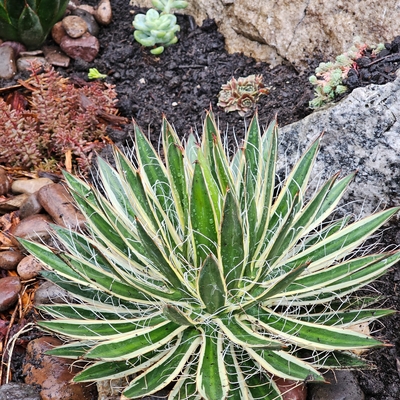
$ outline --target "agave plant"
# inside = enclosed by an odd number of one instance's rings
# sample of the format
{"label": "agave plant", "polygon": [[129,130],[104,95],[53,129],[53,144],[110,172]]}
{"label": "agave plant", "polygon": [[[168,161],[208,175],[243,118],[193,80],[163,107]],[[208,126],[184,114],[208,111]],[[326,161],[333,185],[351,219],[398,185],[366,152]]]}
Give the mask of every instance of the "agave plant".
{"label": "agave plant", "polygon": [[319,368],[365,367],[367,363],[350,351],[383,346],[382,342],[373,337],[352,330],[351,326],[389,315],[394,311],[371,308],[372,298],[351,298],[352,293],[381,275],[400,258],[400,251],[357,256],[353,253],[366,238],[398,211],[395,207],[354,222],[346,218],[326,222],[355,174],[340,178],[336,174],[311,195],[305,195],[311,169],[319,146],[319,138],[314,142],[296,164],[283,185],[278,186],[275,179],[277,151],[277,126],[273,122],[262,135],[256,115],[249,125],[244,143],[232,158],[228,157],[212,114],[207,113],[201,145],[191,135],[184,146],[165,118],[162,127],[163,159],[156,151],[139,128],[135,125],[135,145],[131,160],[115,147],[116,170],[102,159],[98,159],[101,187],[96,188],[66,172],[65,177],[78,206],[87,218],[87,233],[74,232],[54,225],[54,235],[61,244],[59,249],[21,239],[22,244],[49,268],[43,276],[72,293],[78,300],[72,304],[41,305],[40,309],[55,318],[38,322],[45,329],[63,335],[72,341],[48,352],[53,355],[91,361],[74,379],[77,383],[127,377],[130,382],[123,391],[122,399],[138,399],[167,387],[171,388],[169,399],[283,399],[275,379],[325,381]]}
{"label": "agave plant", "polygon": [[55,23],[62,18],[68,4],[69,0],[0,0],[0,37],[4,40],[8,40],[17,41],[24,44],[31,49],[35,49],[39,48],[46,38]]}

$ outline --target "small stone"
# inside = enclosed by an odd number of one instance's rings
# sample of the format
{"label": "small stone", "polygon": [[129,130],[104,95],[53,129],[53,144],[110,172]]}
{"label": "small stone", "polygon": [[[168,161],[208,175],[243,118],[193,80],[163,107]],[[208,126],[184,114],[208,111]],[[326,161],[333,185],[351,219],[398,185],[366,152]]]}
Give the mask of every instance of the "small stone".
{"label": "small stone", "polygon": [[347,370],[337,370],[333,372],[329,370],[324,376],[325,380],[330,383],[313,383],[309,385],[309,400],[339,400],[343,399],[360,400],[364,400],[365,398],[364,394],[361,389],[355,376],[354,372]]}
{"label": "small stone", "polygon": [[29,342],[26,352],[25,364],[23,368],[23,375],[25,375],[25,383],[40,387],[41,400],[72,400],[97,399],[97,395],[95,385],[89,385],[86,383],[77,383],[71,382],[73,377],[80,369],[72,365],[74,361],[69,359],[46,355],[46,351],[63,344],[59,339],[52,337],[42,337]]}
{"label": "small stone", "polygon": [[274,380],[277,385],[279,389],[283,394],[283,400],[307,400],[307,386],[302,382],[298,382],[290,380],[286,380],[282,378],[274,378]]}
{"label": "small stone", "polygon": [[73,199],[66,190],[63,185],[54,183],[40,189],[38,193],[38,199],[40,203],[53,219],[59,225],[73,229],[82,228],[85,223],[85,218],[76,208],[73,203]]}
{"label": "small stone", "polygon": [[47,60],[43,57],[33,56],[25,56],[27,57],[22,57],[18,58],[17,63],[17,68],[19,72],[28,71],[32,69],[32,65],[35,64],[40,65],[38,66],[44,67],[48,65],[48,64]]}
{"label": "small stone", "polygon": [[70,57],[74,59],[76,58],[80,58],[87,62],[92,62],[99,52],[100,46],[98,39],[86,32],[83,36],[77,39],[74,39],[67,36],[63,37],[60,44],[61,49]]}
{"label": "small stone", "polygon": [[11,180],[7,172],[2,168],[0,168],[0,194],[1,196],[6,195],[9,191],[11,187]]}
{"label": "small stone", "polygon": [[[119,378],[117,379],[109,380],[105,380],[96,382],[97,386],[98,395],[98,399],[117,400],[121,400],[121,393],[126,385],[126,378]],[[162,398],[156,397],[160,399]]]}
{"label": "small stone", "polygon": [[7,45],[2,45],[4,46],[0,46],[0,78],[5,79],[10,79],[16,74],[17,70],[15,58],[14,49],[11,47]]}
{"label": "small stone", "polygon": [[0,213],[7,213],[13,211],[18,210],[27,198],[29,196],[26,194],[21,194],[16,196],[15,196],[4,201],[0,202]]}
{"label": "small stone", "polygon": [[85,11],[93,15],[95,11],[94,7],[89,5],[83,4],[81,5],[80,5],[75,9],[80,9]]}
{"label": "small stone", "polygon": [[85,21],[81,18],[77,16],[73,15],[65,17],[62,21],[62,24],[68,36],[75,39],[82,37],[87,31],[88,27]]}
{"label": "small stone", "polygon": [[99,24],[103,25],[107,25],[111,23],[112,17],[112,10],[110,0],[101,0],[95,10],[94,16]]}
{"label": "small stone", "polygon": [[43,55],[43,52],[40,48],[39,50],[25,51],[24,51],[20,53],[20,57],[29,57],[34,56],[32,57],[41,56]]}
{"label": "small stone", "polygon": [[69,11],[73,11],[74,10],[79,6],[80,2],[80,0],[70,0],[67,6],[67,10]]}
{"label": "small stone", "polygon": [[87,26],[87,31],[92,35],[97,37],[99,33],[100,28],[93,15],[93,13],[91,13],[80,8],[78,8],[72,12],[72,14],[81,18],[84,20]]}
{"label": "small stone", "polygon": [[0,278],[0,312],[4,311],[8,309],[15,304],[18,299],[18,296],[22,286],[19,278],[14,276],[9,277]]}
{"label": "small stone", "polygon": [[15,57],[18,58],[20,55],[20,53],[26,51],[26,47],[21,43],[12,41],[6,41],[2,43],[1,42],[1,46],[9,46],[13,48]]}
{"label": "small stone", "polygon": [[50,231],[49,224],[53,223],[53,222],[49,215],[37,214],[26,218],[17,225],[11,229],[11,233],[17,238],[32,239],[40,239],[44,240],[50,238]]}
{"label": "small stone", "polygon": [[24,255],[19,251],[8,250],[0,252],[0,268],[6,270],[15,270],[18,264],[24,257]]}
{"label": "small stone", "polygon": [[61,288],[55,284],[49,281],[45,281],[39,286],[35,292],[34,302],[35,306],[38,306],[44,304],[64,303],[73,302],[74,298],[65,290]]}
{"label": "small stone", "polygon": [[24,193],[31,194],[36,192],[44,186],[51,184],[54,184],[52,180],[48,178],[38,178],[34,179],[27,179],[15,180],[12,184],[11,189],[13,193]]}
{"label": "small stone", "polygon": [[57,46],[43,46],[43,51],[45,55],[45,57],[48,63],[54,66],[57,66],[67,68],[69,65],[70,61],[70,57],[69,57],[62,52]]}
{"label": "small stone", "polygon": [[62,21],[58,21],[53,27],[51,31],[51,34],[53,39],[58,45],[60,44],[63,37],[66,36],[67,36],[66,30],[64,29]]}
{"label": "small stone", "polygon": [[41,400],[39,392],[35,387],[22,383],[11,382],[0,386],[0,400],[8,400],[12,399],[19,400],[17,399],[32,400]]}
{"label": "small stone", "polygon": [[34,258],[34,256],[31,255],[24,257],[19,263],[17,267],[17,272],[21,280],[27,280],[32,279],[38,276],[41,270],[43,270],[43,264]]}
{"label": "small stone", "polygon": [[38,214],[42,211],[42,207],[37,197],[37,193],[33,193],[29,195],[28,196],[24,202],[22,203],[20,207],[20,211],[19,215],[21,220],[26,218],[31,215]]}

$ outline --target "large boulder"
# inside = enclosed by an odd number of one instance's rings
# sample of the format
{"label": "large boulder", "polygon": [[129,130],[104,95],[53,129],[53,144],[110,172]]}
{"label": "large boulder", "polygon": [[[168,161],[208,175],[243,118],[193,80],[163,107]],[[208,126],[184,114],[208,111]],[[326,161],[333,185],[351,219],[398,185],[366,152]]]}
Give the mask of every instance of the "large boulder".
{"label": "large boulder", "polygon": [[358,216],[365,216],[379,209],[400,205],[400,77],[393,82],[382,85],[371,85],[367,87],[355,89],[352,93],[336,105],[313,113],[302,120],[279,129],[280,155],[279,174],[284,177],[285,163],[293,165],[299,155],[323,132],[320,151],[313,172],[311,190],[340,170],[342,176],[353,171],[359,171],[344,198],[343,207],[346,212],[351,212]]}
{"label": "large boulder", "polygon": [[[200,26],[205,18],[211,18],[215,20],[226,41],[226,48],[230,53],[241,52],[256,59],[267,62],[274,66],[286,60],[300,67],[307,65],[307,60],[319,53],[326,60],[331,59],[347,50],[351,46],[355,36],[359,36],[368,44],[391,41],[400,32],[400,6],[397,0],[359,0],[355,1],[295,0],[189,0],[189,6],[183,12],[192,15]],[[131,0],[132,6],[151,7],[151,0]]]}

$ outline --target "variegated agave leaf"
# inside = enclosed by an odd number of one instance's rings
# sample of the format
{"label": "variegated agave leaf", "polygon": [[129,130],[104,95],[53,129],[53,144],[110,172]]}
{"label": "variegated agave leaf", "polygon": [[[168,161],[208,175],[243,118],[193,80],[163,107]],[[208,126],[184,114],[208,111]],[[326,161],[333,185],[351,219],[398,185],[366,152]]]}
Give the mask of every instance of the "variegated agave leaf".
{"label": "variegated agave leaf", "polygon": [[23,43],[30,49],[37,49],[42,45],[55,23],[61,19],[64,14],[69,0],[32,0],[28,1],[24,0],[0,0],[0,37],[5,40],[17,41]]}
{"label": "variegated agave leaf", "polygon": [[354,249],[399,210],[393,208],[352,223],[347,218],[326,222],[355,174],[340,178],[336,174],[310,196],[305,196],[311,169],[318,151],[319,139],[314,142],[300,159],[276,194],[277,125],[273,122],[262,135],[256,115],[251,122],[243,145],[230,160],[226,153],[211,111],[205,119],[201,145],[191,138],[183,145],[167,120],[162,121],[163,160],[139,128],[135,127],[135,166],[115,147],[116,170],[100,158],[101,191],[66,172],[65,177],[77,204],[87,219],[88,234],[80,234],[55,225],[53,232],[66,250],[61,256],[42,244],[21,240],[22,245],[49,267],[44,277],[66,289],[79,300],[76,304],[58,304],[39,307],[55,319],[40,322],[41,327],[70,338],[71,342],[49,352],[54,355],[94,361],[73,379],[78,382],[112,379],[125,376],[131,379],[123,394],[124,399],[139,399],[172,384],[169,399],[283,399],[273,377],[301,381],[310,379],[324,381],[319,368],[364,367],[366,363],[349,351],[382,346],[381,340],[350,330],[355,323],[368,322],[389,314],[392,310],[380,310],[351,299],[351,294],[380,276],[400,258],[399,251],[353,257]]}

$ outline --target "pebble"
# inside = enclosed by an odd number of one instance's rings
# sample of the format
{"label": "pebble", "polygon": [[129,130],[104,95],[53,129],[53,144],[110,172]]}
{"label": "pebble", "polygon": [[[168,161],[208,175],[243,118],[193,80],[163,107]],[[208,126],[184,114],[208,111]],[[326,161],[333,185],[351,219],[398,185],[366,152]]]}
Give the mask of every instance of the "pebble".
{"label": "pebble", "polygon": [[54,66],[57,66],[66,68],[69,66],[70,62],[70,57],[69,57],[62,52],[59,48],[60,47],[52,46],[43,46],[43,51],[45,55],[45,57],[48,63]]}
{"label": "pebble", "polygon": [[21,289],[21,283],[19,278],[14,276],[2,278],[0,280],[0,312],[7,310],[17,302],[19,293]]}
{"label": "pebble", "polygon": [[66,32],[69,37],[76,39],[81,37],[88,31],[88,27],[85,21],[85,20],[78,16],[74,15],[72,15],[65,17],[62,21],[62,25]]}
{"label": "pebble", "polygon": [[35,306],[46,304],[63,303],[70,303],[74,301],[74,298],[65,290],[61,288],[55,284],[49,281],[44,281],[40,285],[35,292],[34,302]]}
{"label": "pebble", "polygon": [[80,369],[71,365],[73,361],[68,359],[46,355],[45,352],[63,343],[59,339],[52,337],[42,337],[29,342],[26,352],[25,364],[23,368],[23,373],[25,376],[25,383],[40,386],[40,395],[42,400],[91,400],[97,398],[95,385],[89,385],[86,383],[72,383],[71,380]]}
{"label": "pebble", "polygon": [[29,280],[34,278],[38,276],[40,272],[43,268],[43,264],[37,260],[36,260],[34,256],[30,255],[25,257],[19,262],[19,263],[17,267],[17,272],[21,280]]}
{"label": "pebble", "polygon": [[0,400],[41,400],[39,392],[35,387],[22,383],[11,382],[0,386]]}
{"label": "pebble", "polygon": [[32,56],[25,56],[17,59],[17,68],[19,72],[28,71],[32,70],[32,65],[33,63],[37,64],[42,67],[48,66],[48,62],[47,61],[44,57]]}
{"label": "pebble", "polygon": [[122,390],[126,387],[126,378],[118,378],[120,379],[108,380],[100,381],[96,382],[98,394],[98,400],[121,400],[121,394]]}
{"label": "pebble", "polygon": [[83,36],[77,39],[70,38],[68,35],[64,36],[61,41],[60,44],[61,49],[70,57],[74,59],[80,58],[87,62],[93,61],[97,55],[99,51],[100,45],[98,39],[86,32]]}
{"label": "pebble", "polygon": [[94,16],[98,23],[102,25],[107,25],[111,23],[112,17],[112,10],[110,0],[101,0],[98,5],[96,9],[95,8]]}
{"label": "pebble", "polygon": [[26,194],[21,194],[7,199],[6,201],[0,202],[0,213],[7,213],[13,211],[18,210],[25,200],[27,199],[28,195]]}
{"label": "pebble", "polygon": [[93,13],[91,13],[80,8],[78,8],[72,12],[72,16],[73,15],[80,17],[83,21],[84,20],[87,26],[87,31],[92,35],[97,37],[99,33],[100,28],[93,15]]}
{"label": "pebble", "polygon": [[37,193],[33,193],[29,195],[24,195],[27,196],[25,200],[21,205],[19,211],[19,216],[21,220],[26,218],[32,215],[38,214],[42,211],[42,207],[37,197]]}
{"label": "pebble", "polygon": [[2,45],[4,46],[0,46],[0,78],[5,79],[10,79],[16,74],[17,70],[16,64],[15,55],[13,48],[7,45]]}
{"label": "pebble", "polygon": [[53,219],[56,224],[73,229],[79,228],[83,228],[85,221],[84,217],[75,207],[72,197],[66,190],[63,185],[54,183],[41,188],[38,192],[38,200],[43,207]]}
{"label": "pebble", "polygon": [[18,42],[10,41],[6,41],[2,43],[1,42],[1,46],[9,46],[13,48],[14,50],[14,54],[16,58],[19,57],[20,53],[26,51],[26,47],[22,44]]}
{"label": "pebble", "polygon": [[81,9],[88,12],[93,15],[95,11],[93,6],[88,5],[84,4],[80,5],[75,9]]}
{"label": "pebble", "polygon": [[2,168],[0,168],[0,195],[2,196],[8,193],[11,187],[11,181],[6,171]]}
{"label": "pebble", "polygon": [[307,387],[305,383],[292,381],[290,380],[286,380],[282,378],[274,378],[274,380],[277,385],[282,393],[283,400],[307,400]]}
{"label": "pebble", "polygon": [[23,220],[17,225],[11,228],[11,232],[14,236],[30,240],[35,239],[40,239],[44,240],[50,238],[50,230],[49,225],[53,222],[50,216],[42,214],[38,214],[27,217]]}
{"label": "pebble", "polygon": [[20,57],[38,56],[42,56],[43,55],[43,51],[40,49],[36,50],[28,51],[24,51],[20,53]]}
{"label": "pebble", "polygon": [[58,21],[53,27],[51,31],[51,35],[53,39],[58,45],[60,44],[63,37],[67,35],[66,30],[64,29],[62,21]]}
{"label": "pebble", "polygon": [[47,178],[37,178],[35,179],[25,179],[15,180],[12,184],[11,189],[13,193],[24,193],[31,194],[36,192],[44,186],[54,183],[51,179]]}
{"label": "pebble", "polygon": [[0,269],[9,270],[15,270],[20,261],[24,258],[24,255],[19,251],[8,250],[4,251],[0,251]]}
{"label": "pebble", "polygon": [[358,400],[364,400],[365,398],[364,394],[361,389],[355,376],[354,372],[347,370],[328,371],[324,376],[324,377],[330,384],[318,383],[309,384],[309,400],[341,400],[345,399]]}

